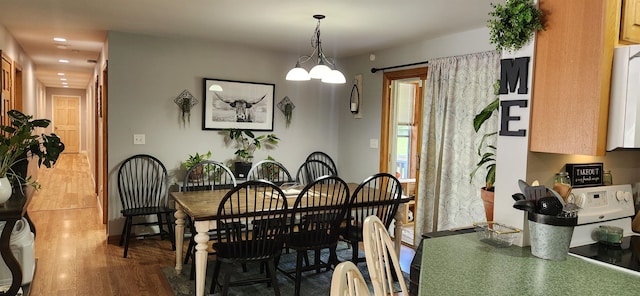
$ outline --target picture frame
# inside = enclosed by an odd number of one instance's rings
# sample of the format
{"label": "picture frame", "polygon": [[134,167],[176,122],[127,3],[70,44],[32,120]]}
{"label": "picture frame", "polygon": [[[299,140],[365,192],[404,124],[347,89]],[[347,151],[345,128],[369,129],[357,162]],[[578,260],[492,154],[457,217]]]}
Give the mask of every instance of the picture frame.
{"label": "picture frame", "polygon": [[257,131],[273,131],[274,106],[275,84],[267,83],[238,81],[208,78],[203,78],[203,119],[202,130],[243,129]]}

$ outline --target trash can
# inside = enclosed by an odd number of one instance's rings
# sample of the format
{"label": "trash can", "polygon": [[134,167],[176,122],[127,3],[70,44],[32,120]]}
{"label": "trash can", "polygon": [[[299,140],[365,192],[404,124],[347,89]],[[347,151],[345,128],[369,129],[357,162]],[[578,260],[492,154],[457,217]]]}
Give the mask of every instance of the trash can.
{"label": "trash can", "polygon": [[[11,234],[10,243],[10,248],[14,256],[20,265],[22,272],[22,286],[32,281],[35,269],[34,240],[34,236],[30,228],[27,220],[25,218],[17,221]],[[11,272],[4,261],[0,259],[0,286],[10,285],[12,281],[12,276]],[[0,223],[0,232],[4,229],[5,223],[4,221]]]}
{"label": "trash can", "polygon": [[531,253],[536,257],[549,260],[565,260],[569,249],[574,228],[577,224],[577,217],[563,217],[546,215],[530,212],[528,213]]}

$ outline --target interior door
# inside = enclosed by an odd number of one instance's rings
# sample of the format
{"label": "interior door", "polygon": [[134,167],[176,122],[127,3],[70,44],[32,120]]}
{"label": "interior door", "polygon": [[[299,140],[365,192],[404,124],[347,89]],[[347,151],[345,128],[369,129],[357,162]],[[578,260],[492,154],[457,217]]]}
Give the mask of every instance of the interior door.
{"label": "interior door", "polygon": [[12,102],[13,102],[11,94],[12,84],[12,61],[7,57],[0,51],[1,68],[0,77],[0,101],[0,116],[3,116],[1,121],[2,125],[10,125],[10,120],[7,115],[7,112],[13,108]]}
{"label": "interior door", "polygon": [[[384,87],[382,113],[380,171],[387,172],[395,175],[403,184],[403,192],[408,195],[417,193],[417,186],[419,178],[419,163],[421,135],[423,84],[426,79],[427,67],[418,68],[384,73],[383,82]],[[403,205],[400,210],[404,212],[404,221],[400,221],[403,225],[403,242],[409,245],[413,244],[415,234],[412,219],[412,212],[415,208],[416,201]]]}
{"label": "interior door", "polygon": [[80,135],[79,113],[80,97],[74,96],[53,96],[54,106],[53,124],[55,133],[60,137],[61,141],[65,144],[65,148],[64,152],[69,153],[78,153],[80,149],[80,143],[79,139]]}

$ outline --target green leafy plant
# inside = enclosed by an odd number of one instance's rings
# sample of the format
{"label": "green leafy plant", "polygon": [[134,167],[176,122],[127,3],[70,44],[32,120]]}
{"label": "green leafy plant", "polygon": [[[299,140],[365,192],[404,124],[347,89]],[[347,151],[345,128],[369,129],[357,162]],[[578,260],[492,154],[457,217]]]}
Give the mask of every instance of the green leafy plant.
{"label": "green leafy plant", "polygon": [[[486,174],[485,179],[486,185],[485,189],[489,191],[493,191],[495,182],[496,162],[496,158],[497,146],[487,144],[490,138],[497,135],[497,131],[484,134],[477,149],[477,153],[480,159],[475,168],[470,175],[471,181],[473,179],[480,168],[486,168]],[[494,116],[499,106],[499,99],[497,96],[499,94],[500,80],[497,80],[494,86],[494,92],[497,97],[478,113],[474,118],[473,124],[475,132],[477,133],[485,122]]]}
{"label": "green leafy plant", "polygon": [[517,51],[529,42],[535,32],[539,30],[544,30],[542,17],[543,13],[535,5],[532,0],[507,0],[504,6],[492,3],[493,11],[489,12],[489,16],[494,18],[489,20],[487,25],[490,30],[490,43],[496,45],[496,50],[501,51],[505,50],[512,51]]}
{"label": "green leafy plant", "polygon": [[[193,155],[189,155],[186,161],[182,162],[182,166],[188,171],[193,167],[204,160],[208,160],[212,155],[211,151],[204,154],[200,154],[197,152]],[[206,166],[203,170],[202,165],[200,168],[192,171],[189,176],[189,179],[193,180],[197,180],[202,179],[203,175],[208,175],[213,172],[209,172],[210,167]]]}
{"label": "green leafy plant", "polygon": [[230,139],[236,142],[236,146],[239,147],[235,152],[236,158],[242,162],[248,163],[252,162],[254,151],[260,149],[265,146],[270,147],[277,145],[280,139],[273,133],[256,136],[251,130],[235,129],[226,129],[225,131]]}
{"label": "green leafy plant", "polygon": [[7,114],[10,120],[10,125],[0,125],[0,177],[10,177],[14,182],[23,183],[39,190],[40,186],[36,181],[32,181],[29,177],[23,176],[13,171],[13,166],[28,159],[29,155],[38,157],[38,168],[43,164],[49,168],[55,164],[65,147],[58,136],[52,133],[48,134],[32,135],[33,131],[37,128],[47,128],[50,124],[50,120],[46,119],[32,119],[33,116],[24,114],[17,110],[10,110]]}

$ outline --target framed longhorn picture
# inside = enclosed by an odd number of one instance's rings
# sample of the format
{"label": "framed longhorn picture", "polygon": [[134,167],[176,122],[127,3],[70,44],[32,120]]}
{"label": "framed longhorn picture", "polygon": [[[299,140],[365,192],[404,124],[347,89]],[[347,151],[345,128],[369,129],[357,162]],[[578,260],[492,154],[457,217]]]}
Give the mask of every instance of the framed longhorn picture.
{"label": "framed longhorn picture", "polygon": [[249,82],[204,78],[203,81],[204,86],[203,97],[204,102],[203,107],[203,130],[220,130],[229,128],[262,131],[273,131],[273,125],[275,85],[267,83]]}

